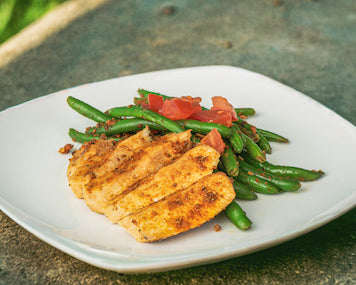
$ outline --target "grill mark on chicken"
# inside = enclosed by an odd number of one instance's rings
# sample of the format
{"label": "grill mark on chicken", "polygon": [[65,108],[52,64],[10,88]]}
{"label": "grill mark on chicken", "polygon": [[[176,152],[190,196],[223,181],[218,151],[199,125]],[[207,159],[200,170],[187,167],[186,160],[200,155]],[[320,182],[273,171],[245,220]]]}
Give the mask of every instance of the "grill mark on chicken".
{"label": "grill mark on chicken", "polygon": [[114,170],[92,180],[84,190],[84,198],[88,206],[94,211],[102,214],[110,201],[111,201],[144,178],[157,171],[162,167],[170,163],[175,159],[179,157],[187,151],[191,146],[190,138],[191,136],[191,131],[186,131],[181,133],[171,133],[164,136],[160,139],[151,143],[140,152],[136,153],[132,156],[132,161],[127,161]]}
{"label": "grill mark on chicken", "polygon": [[170,201],[168,201],[167,206],[168,204],[168,209],[171,210],[171,211],[180,206],[183,205],[183,201],[178,197],[174,200]]}
{"label": "grill mark on chicken", "polygon": [[112,140],[96,140],[89,142],[85,143],[80,149],[75,152],[70,160],[70,163],[67,171],[67,175],[69,183],[69,185],[74,193],[79,199],[83,198],[83,192],[82,187],[87,183],[83,177],[92,171],[89,170],[93,167],[92,166],[100,162],[102,158],[105,153],[109,153],[113,150],[117,143],[116,141]]}

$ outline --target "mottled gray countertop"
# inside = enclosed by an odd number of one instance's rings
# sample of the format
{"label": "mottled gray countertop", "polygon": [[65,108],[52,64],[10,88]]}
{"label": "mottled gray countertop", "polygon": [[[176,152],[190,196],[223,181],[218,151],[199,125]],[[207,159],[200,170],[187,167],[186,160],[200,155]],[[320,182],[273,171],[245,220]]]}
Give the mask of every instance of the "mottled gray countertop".
{"label": "mottled gray countertop", "polygon": [[[356,119],[356,2],[347,0],[334,1],[328,0],[310,1],[306,0],[210,1],[104,1],[88,1],[76,0],[55,11],[43,21],[38,23],[0,48],[0,110],[52,92],[82,84],[126,75],[173,68],[206,65],[229,65],[245,68],[268,76],[306,94],[334,111],[355,125]],[[1,226],[0,241],[0,284],[356,284],[356,211],[352,210],[330,223],[301,237],[266,250],[214,264],[163,273],[131,275],[120,274],[94,267],[67,255],[43,242],[16,224],[1,212],[0,217]]]}

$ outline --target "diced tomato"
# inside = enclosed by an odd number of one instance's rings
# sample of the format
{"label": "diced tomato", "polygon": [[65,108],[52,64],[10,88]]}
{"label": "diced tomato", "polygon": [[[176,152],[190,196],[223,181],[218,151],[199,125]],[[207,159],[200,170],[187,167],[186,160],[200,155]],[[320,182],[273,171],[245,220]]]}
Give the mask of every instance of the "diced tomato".
{"label": "diced tomato", "polygon": [[201,143],[208,145],[212,147],[218,151],[220,153],[222,153],[224,150],[226,145],[225,144],[220,134],[216,128],[213,128],[201,141]]}
{"label": "diced tomato", "polygon": [[229,111],[219,110],[204,110],[199,112],[193,113],[190,117],[189,115],[189,119],[198,120],[203,122],[207,122],[216,123],[224,125],[228,127],[232,126],[232,119],[231,114]]}
{"label": "diced tomato", "polygon": [[161,96],[154,94],[148,94],[149,109],[155,112],[159,112],[157,111],[162,107],[163,103],[163,98]]}
{"label": "diced tomato", "polygon": [[168,99],[164,101],[162,106],[158,111],[158,113],[170,119],[175,120],[184,119],[188,118],[191,114],[201,111],[201,107],[199,103],[186,101],[179,98],[171,98],[173,99]]}
{"label": "diced tomato", "polygon": [[179,97],[179,99],[185,102],[187,102],[191,104],[192,114],[198,112],[200,112],[202,110],[202,106],[201,108],[200,103],[202,100],[200,97],[182,96],[183,97]]}
{"label": "diced tomato", "polygon": [[183,96],[181,97],[179,97],[179,99],[189,102],[196,103],[200,104],[202,100],[200,97],[199,97]]}
{"label": "diced tomato", "polygon": [[211,110],[220,110],[227,111],[231,113],[232,121],[237,121],[237,116],[236,112],[234,108],[228,101],[226,98],[219,96],[213,96],[212,98],[213,108],[212,106]]}

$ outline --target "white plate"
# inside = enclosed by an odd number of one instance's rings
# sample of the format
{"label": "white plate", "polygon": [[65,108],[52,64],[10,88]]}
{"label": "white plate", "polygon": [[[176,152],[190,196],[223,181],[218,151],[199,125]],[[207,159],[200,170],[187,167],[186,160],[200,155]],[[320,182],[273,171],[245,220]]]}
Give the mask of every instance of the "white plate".
{"label": "white plate", "polygon": [[[286,241],[306,233],[334,219],[354,207],[356,199],[354,182],[356,154],[356,128],[335,113],[303,94],[261,75],[238,68],[225,66],[208,66],[161,71],[124,77],[76,87],[45,96],[0,112],[0,132],[3,136],[0,142],[0,181],[1,185],[0,202],[1,210],[21,226],[49,244],[79,259],[96,266],[120,272],[146,272],[163,271],[218,261],[254,252]],[[226,97],[236,107],[254,107],[258,114],[249,120],[253,125],[282,134],[290,139],[290,144],[272,143],[273,154],[267,158],[271,162],[298,166],[310,169],[323,169],[327,175],[318,181],[304,183],[301,191],[273,196],[261,196],[257,201],[239,202],[254,223],[251,230],[244,232],[236,229],[222,214],[199,228],[161,242],[149,244],[138,243],[120,226],[111,224],[106,218],[89,210],[83,201],[75,198],[67,184],[66,173],[69,155],[58,154],[58,148],[71,141],[66,133],[71,126],[82,131],[93,122],[79,115],[67,106],[66,99],[69,94],[103,110],[113,107],[131,104],[138,88],[143,88],[173,96],[189,95],[202,97],[204,106],[211,106],[210,97],[217,95]],[[222,225],[222,231],[214,232],[214,224]]]}

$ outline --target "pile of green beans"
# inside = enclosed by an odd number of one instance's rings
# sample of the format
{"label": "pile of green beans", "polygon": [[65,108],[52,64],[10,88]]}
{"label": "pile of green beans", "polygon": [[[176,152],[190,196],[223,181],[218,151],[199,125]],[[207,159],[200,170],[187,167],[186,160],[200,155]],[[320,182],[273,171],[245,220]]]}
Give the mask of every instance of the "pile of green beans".
{"label": "pile of green beans", "polygon": [[247,230],[253,224],[236,200],[257,200],[259,194],[266,194],[270,195],[298,191],[301,187],[301,182],[312,181],[319,179],[325,174],[321,171],[309,170],[292,166],[275,165],[267,161],[266,154],[272,154],[271,142],[289,143],[289,139],[270,131],[258,128],[248,123],[245,119],[255,114],[255,110],[251,108],[235,108],[238,118],[230,128],[219,124],[186,119],[174,121],[148,109],[143,108],[139,105],[147,99],[149,94],[155,94],[160,96],[165,100],[173,97],[142,89],[138,89],[140,97],[134,99],[134,106],[116,107],[103,112],[74,97],[69,96],[66,101],[70,107],[82,115],[96,122],[96,126],[87,128],[83,133],[71,128],[68,135],[76,142],[83,143],[100,138],[120,140],[148,126],[157,133],[162,135],[172,131],[178,133],[190,129],[193,134],[193,142],[198,142],[200,137],[207,134],[214,128],[218,130],[227,146],[221,156],[218,169],[224,171],[232,180],[236,195],[235,200],[225,209],[225,213],[229,220],[241,230]]}

